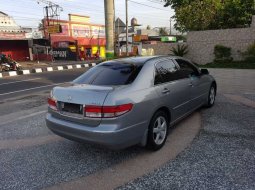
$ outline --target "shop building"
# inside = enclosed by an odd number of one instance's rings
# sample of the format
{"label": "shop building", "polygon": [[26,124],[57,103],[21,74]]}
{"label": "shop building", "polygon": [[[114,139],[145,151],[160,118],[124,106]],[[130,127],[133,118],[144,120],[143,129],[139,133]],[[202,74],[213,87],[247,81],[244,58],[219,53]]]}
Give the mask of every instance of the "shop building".
{"label": "shop building", "polygon": [[[93,59],[100,55],[100,57],[105,57],[105,47],[106,43],[105,34],[105,26],[103,25],[94,24],[90,23],[90,17],[86,16],[73,14],[69,14],[69,20],[54,20],[52,19],[48,21],[44,18],[45,38],[49,39],[53,48],[53,55],[55,59],[72,60],[78,60],[78,59],[82,60]],[[52,27],[60,26],[58,30],[52,31]]]}
{"label": "shop building", "polygon": [[10,56],[14,59],[19,61],[30,60],[32,57],[32,52],[30,48],[29,49],[29,44],[32,39],[30,39],[27,35],[27,34],[32,32],[32,28],[24,28],[17,25],[14,19],[10,16],[3,12],[0,12],[0,53],[2,53]]}

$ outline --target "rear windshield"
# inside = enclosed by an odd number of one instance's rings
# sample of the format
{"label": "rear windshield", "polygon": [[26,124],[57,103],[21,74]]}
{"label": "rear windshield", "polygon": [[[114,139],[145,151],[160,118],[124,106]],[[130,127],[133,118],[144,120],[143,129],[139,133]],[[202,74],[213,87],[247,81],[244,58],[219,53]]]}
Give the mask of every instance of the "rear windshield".
{"label": "rear windshield", "polygon": [[142,67],[142,65],[136,65],[127,63],[115,62],[108,62],[99,65],[89,70],[85,73],[76,79],[75,78],[74,83],[79,84],[84,84],[103,85],[124,85],[132,83],[135,79],[139,73]]}

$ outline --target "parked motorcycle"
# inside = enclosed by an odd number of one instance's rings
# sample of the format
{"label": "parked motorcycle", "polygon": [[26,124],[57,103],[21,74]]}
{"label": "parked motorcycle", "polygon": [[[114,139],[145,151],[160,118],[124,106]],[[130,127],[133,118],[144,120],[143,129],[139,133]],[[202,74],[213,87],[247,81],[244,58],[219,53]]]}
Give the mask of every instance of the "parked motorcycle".
{"label": "parked motorcycle", "polygon": [[21,65],[17,62],[15,61],[13,61],[9,63],[10,67],[10,70],[14,71],[18,71],[22,70],[22,69]]}
{"label": "parked motorcycle", "polygon": [[11,66],[7,63],[0,63],[0,72],[5,71],[9,71],[11,68]]}
{"label": "parked motorcycle", "polygon": [[20,64],[12,59],[11,58],[9,55],[7,58],[5,54],[1,54],[0,61],[0,71],[18,71],[22,70],[22,68]]}

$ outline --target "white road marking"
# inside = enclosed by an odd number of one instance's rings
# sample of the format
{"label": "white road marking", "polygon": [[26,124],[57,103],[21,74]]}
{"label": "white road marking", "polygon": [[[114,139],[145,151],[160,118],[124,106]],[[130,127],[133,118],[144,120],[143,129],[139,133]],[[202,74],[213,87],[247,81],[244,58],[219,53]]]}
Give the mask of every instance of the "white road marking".
{"label": "white road marking", "polygon": [[58,68],[57,66],[58,70],[63,70],[63,66],[58,66]]}
{"label": "white road marking", "polygon": [[31,88],[20,90],[9,92],[0,94],[0,96],[12,94],[26,91],[37,89],[48,87],[52,86],[56,86],[61,84],[65,84],[63,83],[56,83],[54,84],[42,86]]}
{"label": "white road marking", "polygon": [[30,70],[22,70],[24,76],[25,75],[30,74]]}
{"label": "white road marking", "polygon": [[47,71],[51,72],[52,70],[53,72],[53,67],[47,67]]}
{"label": "white road marking", "polygon": [[4,83],[1,83],[0,86],[3,85],[11,84],[16,83],[24,82],[29,81],[38,80],[42,78],[33,78],[35,79],[31,79],[16,81]]}
{"label": "white road marking", "polygon": [[17,72],[15,71],[9,71],[9,76],[16,76],[17,74]]}
{"label": "white road marking", "polygon": [[81,68],[81,66],[82,65],[78,64],[77,63],[76,68]]}
{"label": "white road marking", "polygon": [[37,112],[27,115],[23,116],[13,119],[10,121],[8,121],[0,123],[0,125],[5,125],[9,123],[23,119],[24,119],[34,116],[44,113],[48,112],[46,111],[48,110],[45,110]]}
{"label": "white road marking", "polygon": [[73,66],[71,65],[67,65],[67,69],[73,69]]}
{"label": "white road marking", "polygon": [[36,68],[35,71],[37,73],[41,73],[42,71],[42,69],[40,68]]}

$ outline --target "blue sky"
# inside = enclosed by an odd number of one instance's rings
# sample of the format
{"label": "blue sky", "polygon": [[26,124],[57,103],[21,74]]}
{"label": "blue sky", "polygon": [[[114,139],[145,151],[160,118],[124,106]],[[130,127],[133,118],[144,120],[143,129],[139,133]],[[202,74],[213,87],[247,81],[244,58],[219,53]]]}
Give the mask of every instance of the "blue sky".
{"label": "blue sky", "polygon": [[[129,2],[129,22],[132,17],[136,17],[139,23],[143,25],[142,27],[149,25],[153,28],[154,27],[169,27],[169,19],[175,12],[169,7],[164,8],[162,3],[155,3],[150,1],[156,1],[158,0],[131,0],[136,2],[159,8],[159,9],[152,8],[137,4],[138,3]],[[14,18],[18,24],[22,26],[26,26],[36,28],[41,18],[43,18],[43,7],[46,5],[42,3],[37,4],[37,0],[0,0],[0,11],[4,12],[8,14]],[[64,11],[61,14],[61,19],[67,19],[69,13],[73,13],[78,14],[87,15],[91,17],[91,23],[104,24],[104,0],[54,0],[52,1],[63,7]],[[125,0],[115,0],[116,18],[119,17],[125,22]]]}

